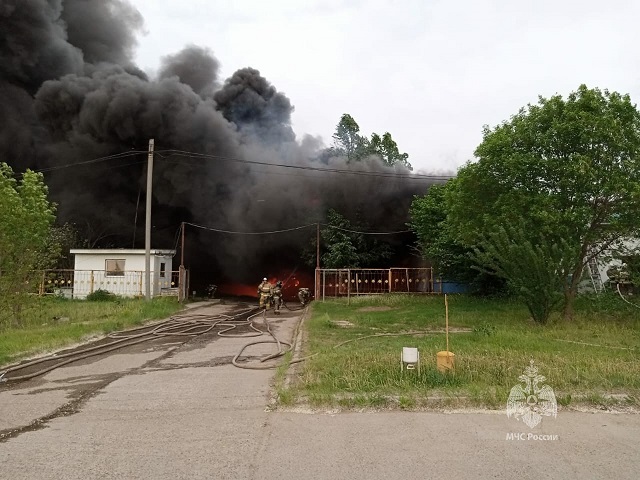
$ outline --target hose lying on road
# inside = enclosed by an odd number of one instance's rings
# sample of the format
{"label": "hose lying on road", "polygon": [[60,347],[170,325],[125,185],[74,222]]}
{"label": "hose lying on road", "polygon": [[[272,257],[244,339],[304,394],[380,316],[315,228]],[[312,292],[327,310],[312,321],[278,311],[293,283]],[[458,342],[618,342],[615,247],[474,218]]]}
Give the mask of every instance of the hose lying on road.
{"label": "hose lying on road", "polygon": [[283,301],[282,303],[287,310],[292,311],[299,311],[304,309],[305,307],[306,309],[306,304],[301,305],[297,308],[294,308],[290,307]]}
{"label": "hose lying on road", "polygon": [[[42,375],[65,365],[94,356],[107,353],[162,337],[187,337],[187,341],[192,338],[209,332],[218,327],[226,327],[218,332],[218,336],[249,337],[259,336],[264,334],[253,325],[252,318],[259,314],[255,314],[256,308],[251,308],[231,316],[222,314],[215,315],[193,314],[176,315],[167,320],[152,326],[144,326],[108,334],[106,338],[114,341],[65,353],[58,353],[21,363],[10,365],[0,372],[0,382],[15,382],[28,380]],[[254,332],[233,335],[226,333],[245,324]],[[22,370],[43,365],[34,372],[17,376],[11,375]]]}
{"label": "hose lying on road", "polygon": [[[292,345],[287,342],[280,341],[271,330],[270,325],[266,316],[266,310],[263,310],[262,315],[265,326],[266,326],[267,332],[272,338],[268,340],[255,341],[245,344],[232,360],[232,364],[238,368],[262,370],[263,369],[270,369],[275,367],[277,365],[251,365],[239,363],[237,362],[246,348],[253,345],[262,344],[276,344],[278,348],[278,352],[261,357],[260,362],[264,362],[282,356],[292,349]],[[249,318],[252,318],[260,314],[256,314]],[[287,348],[283,348],[284,344]]]}

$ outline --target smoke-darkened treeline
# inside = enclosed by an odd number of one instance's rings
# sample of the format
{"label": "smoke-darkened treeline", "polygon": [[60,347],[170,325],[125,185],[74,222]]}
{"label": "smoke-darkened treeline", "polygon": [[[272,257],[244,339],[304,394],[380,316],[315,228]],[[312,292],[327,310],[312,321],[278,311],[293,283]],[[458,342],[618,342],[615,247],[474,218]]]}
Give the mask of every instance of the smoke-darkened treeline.
{"label": "smoke-darkened treeline", "polygon": [[[339,174],[243,163],[230,159],[300,166],[316,166],[390,172],[374,157],[347,166],[343,158],[316,161],[322,143],[316,138],[296,138],[291,126],[292,102],[251,67],[240,69],[227,79],[218,78],[219,62],[208,49],[191,45],[176,53],[167,52],[155,78],[150,78],[132,61],[137,37],[144,25],[140,13],[124,0],[0,0],[0,158],[19,172],[27,168],[43,170],[52,200],[58,204],[58,221],[74,223],[86,239],[96,246],[143,248],[146,153],[94,162],[88,160],[147,149],[148,140],[154,137],[156,151],[153,190],[153,248],[174,248],[176,231],[182,221],[237,231],[279,230],[322,220],[328,208],[334,208],[348,217],[359,210],[370,225],[381,230],[403,228],[412,195],[427,190],[424,182]],[[298,252],[314,231],[268,236],[243,236],[218,234],[192,229],[188,232],[187,264],[241,279],[245,273],[255,276],[258,269],[297,258]],[[217,158],[185,158],[161,152],[172,149],[207,154]]]}

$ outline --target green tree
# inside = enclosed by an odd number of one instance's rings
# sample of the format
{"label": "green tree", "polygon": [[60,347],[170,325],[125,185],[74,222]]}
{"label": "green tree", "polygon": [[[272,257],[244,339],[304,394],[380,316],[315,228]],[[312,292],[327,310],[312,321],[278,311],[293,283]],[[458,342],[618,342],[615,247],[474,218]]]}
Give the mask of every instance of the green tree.
{"label": "green tree", "polygon": [[453,188],[455,178],[442,185],[432,185],[426,195],[414,197],[410,209],[410,221],[409,226],[417,236],[420,253],[423,257],[430,260],[438,273],[450,280],[468,280],[467,272],[471,272],[471,261],[469,257],[470,249],[456,241],[447,222],[447,208],[445,194],[447,190]]}
{"label": "green tree", "polygon": [[374,132],[369,142],[369,152],[378,156],[389,166],[393,166],[399,164],[404,166],[410,170],[414,170],[408,160],[408,153],[400,153],[396,142],[394,141],[389,132],[385,132],[381,137]]}
{"label": "green tree", "polygon": [[526,233],[522,226],[499,226],[496,230],[486,234],[470,257],[480,266],[476,268],[504,279],[512,292],[526,305],[534,321],[542,324],[546,324],[553,309],[562,299],[562,290],[571,269],[571,261],[574,252],[572,246],[562,239],[559,243],[549,244],[545,242],[532,243],[530,234]]}
{"label": "green tree", "polygon": [[367,138],[360,135],[360,128],[358,124],[352,116],[345,113],[342,116],[333,136],[334,142],[333,150],[334,154],[346,157],[348,161],[358,160],[367,154],[368,148],[368,142]]}
{"label": "green tree", "polygon": [[[330,209],[327,213],[326,224],[320,230],[321,244],[320,260],[322,268],[357,268],[373,266],[378,262],[391,257],[391,250],[388,244],[380,242],[361,232],[366,229],[366,225],[359,223],[353,224],[336,210]],[[316,262],[316,238],[310,242],[310,248],[303,254],[308,264],[315,266]]]}
{"label": "green tree", "polygon": [[360,127],[352,116],[345,113],[342,116],[333,136],[334,143],[328,154],[337,155],[346,157],[348,162],[360,160],[365,157],[371,155],[375,155],[381,158],[384,163],[390,166],[398,164],[402,165],[412,171],[412,165],[408,162],[408,153],[400,153],[397,143],[393,139],[390,133],[386,132],[381,136],[375,133],[373,133],[370,139],[360,134]]}
{"label": "green tree", "polygon": [[637,213],[640,209],[640,114],[628,95],[588,88],[583,85],[564,100],[559,94],[548,99],[540,97],[538,103],[522,109],[508,121],[492,129],[485,126],[482,142],[475,152],[477,163],[468,164],[459,171],[455,187],[448,198],[448,218],[458,237],[468,246],[477,246],[500,226],[521,226],[533,248],[541,248],[546,252],[563,243],[561,264],[568,262],[571,266],[567,280],[562,286],[564,295],[563,314],[567,319],[572,317],[574,300],[587,262],[625,236],[638,235]]}
{"label": "green tree", "polygon": [[34,288],[34,270],[40,269],[49,258],[46,254],[50,236],[50,229],[55,217],[55,207],[47,199],[48,189],[44,183],[42,174],[27,170],[22,176],[21,182],[15,179],[12,169],[5,163],[0,163],[0,234],[0,303],[4,303],[4,311],[11,311],[13,322],[20,322],[20,312],[26,293]]}
{"label": "green tree", "polygon": [[425,196],[415,196],[410,208],[410,221],[408,225],[417,237],[418,249],[422,257],[430,261],[438,275],[447,280],[468,284],[473,292],[481,294],[491,294],[504,290],[504,281],[495,277],[495,273],[488,270],[473,268],[478,265],[472,258],[473,248],[465,244],[456,238],[456,232],[449,221],[448,212],[448,193],[455,189],[456,180],[455,178],[442,185],[432,185]]}
{"label": "green tree", "polygon": [[45,250],[43,268],[66,269],[74,269],[74,260],[73,256],[70,252],[71,248],[83,248],[87,244],[81,240],[79,232],[74,224],[66,223],[62,225],[55,225],[51,227]]}

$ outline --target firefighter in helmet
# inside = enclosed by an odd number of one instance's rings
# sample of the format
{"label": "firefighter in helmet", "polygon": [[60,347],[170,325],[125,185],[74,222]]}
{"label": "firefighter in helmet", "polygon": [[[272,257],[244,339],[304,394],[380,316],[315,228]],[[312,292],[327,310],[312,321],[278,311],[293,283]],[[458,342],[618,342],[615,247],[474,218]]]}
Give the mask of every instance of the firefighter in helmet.
{"label": "firefighter in helmet", "polygon": [[269,304],[270,304],[272,285],[268,282],[267,278],[263,278],[263,280],[258,287],[259,305],[260,308],[268,308]]}
{"label": "firefighter in helmet", "polygon": [[282,304],[282,281],[277,281],[276,285],[272,289],[271,293],[271,297],[274,307],[274,314],[280,314],[280,308]]}
{"label": "firefighter in helmet", "polygon": [[302,306],[306,305],[310,300],[310,293],[309,288],[304,288],[304,287],[299,289],[298,293],[298,297]]}

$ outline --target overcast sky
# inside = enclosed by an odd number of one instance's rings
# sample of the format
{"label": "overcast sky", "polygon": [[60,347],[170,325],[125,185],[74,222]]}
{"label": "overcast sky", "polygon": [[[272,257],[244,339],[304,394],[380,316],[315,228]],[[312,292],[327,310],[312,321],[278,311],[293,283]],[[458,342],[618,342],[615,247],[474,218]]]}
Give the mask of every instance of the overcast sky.
{"label": "overcast sky", "polygon": [[322,137],[327,146],[342,113],[349,113],[357,120],[364,135],[389,131],[416,170],[435,172],[453,171],[472,157],[484,124],[496,125],[541,95],[568,94],[581,84],[630,94],[634,104],[640,102],[640,2],[631,0],[530,0],[395,0],[129,0],[144,15],[146,35],[140,37],[136,59],[140,67],[153,74],[162,56],[176,52],[189,43],[210,48],[220,62],[222,80],[239,68],[250,66],[257,69],[280,91],[284,92],[294,104],[293,127],[300,139],[305,134]]}

